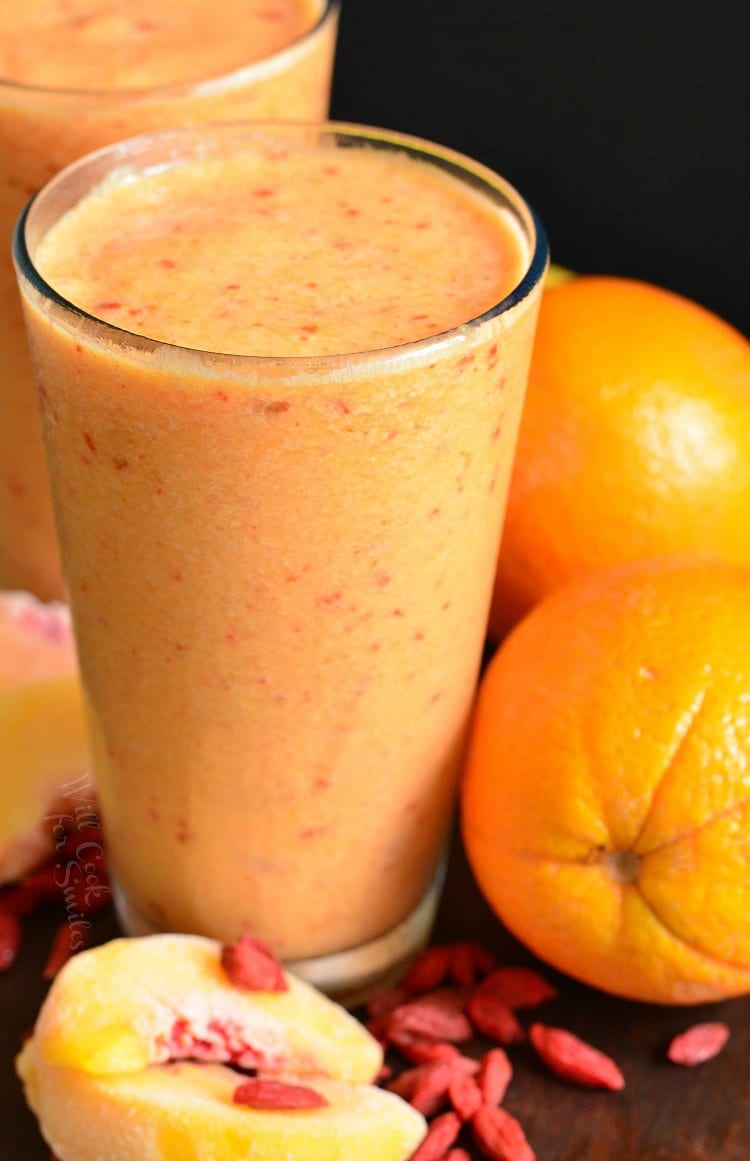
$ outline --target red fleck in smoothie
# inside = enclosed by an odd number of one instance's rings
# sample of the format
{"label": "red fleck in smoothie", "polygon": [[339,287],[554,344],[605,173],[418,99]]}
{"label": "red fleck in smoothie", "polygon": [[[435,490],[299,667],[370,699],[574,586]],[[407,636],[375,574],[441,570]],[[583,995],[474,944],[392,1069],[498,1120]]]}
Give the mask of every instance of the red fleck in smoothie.
{"label": "red fleck in smoothie", "polygon": [[5,250],[0,265],[0,588],[28,589],[45,599],[64,595],[48,483],[17,289],[8,253],[13,226],[30,195],[60,169],[85,153],[139,132],[196,122],[274,118],[316,120],[326,116],[337,18],[336,0],[108,0],[0,0],[0,240]]}
{"label": "red fleck in smoothie", "polygon": [[[411,952],[430,927],[434,883],[454,802],[456,774],[477,675],[546,252],[533,217],[516,192],[489,171],[445,150],[378,132],[245,126],[147,138],[88,159],[48,186],[28,215],[18,255],[64,558],[90,712],[96,770],[112,856],[129,925],[210,933],[227,940],[249,929],[328,987],[378,971]],[[364,945],[372,955],[329,960]]]}

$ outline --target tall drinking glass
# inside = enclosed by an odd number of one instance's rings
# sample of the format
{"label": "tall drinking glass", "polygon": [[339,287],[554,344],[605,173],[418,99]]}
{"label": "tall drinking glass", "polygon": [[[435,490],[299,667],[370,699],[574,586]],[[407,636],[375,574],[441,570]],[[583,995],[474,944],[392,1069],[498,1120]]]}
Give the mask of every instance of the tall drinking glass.
{"label": "tall drinking glass", "polygon": [[44,0],[0,0],[0,262],[0,588],[25,588],[45,600],[64,596],[39,424],[10,252],[12,229],[29,196],[65,165],[93,150],[126,137],[164,127],[223,120],[284,118],[318,120],[327,115],[338,10],[337,0],[224,0],[219,6],[212,0],[74,0],[63,6]]}
{"label": "tall drinking glass", "polygon": [[447,149],[377,130],[337,126],[234,126],[143,137],[91,156],[58,175],[36,198],[16,233],[16,257],[41,405],[55,505],[89,711],[96,776],[125,929],[195,931],[228,940],[250,930],[307,977],[333,991],[362,988],[415,953],[430,931],[464,737],[477,679],[505,501],[547,255],[543,230],[523,199],[500,177]]}

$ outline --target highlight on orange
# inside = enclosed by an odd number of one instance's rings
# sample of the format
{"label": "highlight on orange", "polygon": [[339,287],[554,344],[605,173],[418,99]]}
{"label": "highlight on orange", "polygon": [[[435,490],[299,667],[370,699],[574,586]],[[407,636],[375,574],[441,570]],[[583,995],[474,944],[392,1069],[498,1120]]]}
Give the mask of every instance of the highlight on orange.
{"label": "highlight on orange", "polygon": [[468,857],[483,893],[504,924],[543,960],[591,985],[632,999],[669,1004],[694,1004],[750,992],[750,795],[747,788],[750,747],[750,567],[725,562],[665,558],[622,564],[572,581],[538,604],[493,656],[481,684],[462,790],[462,827]]}
{"label": "highlight on orange", "polygon": [[750,563],[750,343],[738,331],[696,303],[647,283],[619,277],[579,276],[549,282],[543,296],[506,517],[490,621],[490,636],[496,640],[545,595],[574,575],[624,561],[656,555],[695,552]]}

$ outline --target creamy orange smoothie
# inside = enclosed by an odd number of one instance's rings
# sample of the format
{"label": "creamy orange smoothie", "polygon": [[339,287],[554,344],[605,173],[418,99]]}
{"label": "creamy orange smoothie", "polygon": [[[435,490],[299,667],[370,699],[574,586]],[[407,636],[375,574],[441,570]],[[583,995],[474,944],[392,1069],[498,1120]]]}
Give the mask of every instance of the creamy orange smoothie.
{"label": "creamy orange smoothie", "polygon": [[[111,853],[131,924],[232,937],[251,930],[291,962],[329,955],[383,938],[418,909],[437,873],[453,805],[457,768],[475,685],[546,253],[529,210],[502,180],[456,155],[389,136],[266,126],[142,139],[119,157],[108,152],[72,168],[33,205],[17,251],[64,558],[89,706],[96,769]],[[411,950],[397,933],[390,958]]]}
{"label": "creamy orange smoothie", "polygon": [[336,0],[121,0],[0,0],[0,240],[6,252],[0,261],[0,569],[0,588],[30,589],[43,599],[64,595],[45,465],[16,285],[8,253],[13,226],[30,195],[69,162],[100,146],[152,129],[208,121],[273,118],[319,120],[327,112],[337,13]]}

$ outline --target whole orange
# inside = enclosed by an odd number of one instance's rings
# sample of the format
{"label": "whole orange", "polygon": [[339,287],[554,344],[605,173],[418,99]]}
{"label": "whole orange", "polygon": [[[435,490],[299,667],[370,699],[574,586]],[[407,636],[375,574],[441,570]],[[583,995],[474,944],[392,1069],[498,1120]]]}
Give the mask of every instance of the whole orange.
{"label": "whole orange", "polygon": [[512,633],[490,662],[481,685],[462,790],[462,825],[467,854],[483,894],[509,929],[543,959],[587,983],[623,996],[661,1003],[695,1003],[750,992],[750,568],[729,563],[665,558],[615,566],[572,581],[541,602]]}
{"label": "whole orange", "polygon": [[739,332],[697,304],[649,284],[622,278],[583,275],[546,290],[543,296],[509,498],[490,622],[490,634],[495,640],[544,595],[577,573],[635,558],[696,551],[750,564],[750,344]]}

